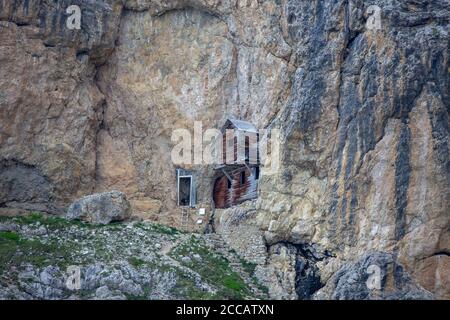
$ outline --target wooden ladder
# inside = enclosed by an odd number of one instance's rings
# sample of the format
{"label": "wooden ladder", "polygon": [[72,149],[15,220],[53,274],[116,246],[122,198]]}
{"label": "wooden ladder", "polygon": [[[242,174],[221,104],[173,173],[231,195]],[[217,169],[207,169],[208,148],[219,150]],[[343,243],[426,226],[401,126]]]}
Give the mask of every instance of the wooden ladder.
{"label": "wooden ladder", "polygon": [[182,207],[181,210],[181,230],[187,231],[188,224],[189,218],[189,211],[188,207]]}

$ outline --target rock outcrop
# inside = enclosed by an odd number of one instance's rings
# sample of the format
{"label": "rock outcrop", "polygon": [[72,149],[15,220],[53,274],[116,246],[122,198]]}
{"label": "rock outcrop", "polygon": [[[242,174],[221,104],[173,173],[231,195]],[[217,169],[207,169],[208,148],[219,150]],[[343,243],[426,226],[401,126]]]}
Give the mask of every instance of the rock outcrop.
{"label": "rock outcrop", "polygon": [[66,217],[70,220],[76,219],[96,224],[107,224],[111,222],[121,221],[125,220],[131,216],[131,206],[124,193],[117,191],[108,192],[90,195],[77,200],[71,204],[67,212]]}
{"label": "rock outcrop", "polygon": [[[324,294],[327,290],[331,292],[331,299],[348,300],[384,299],[407,300],[416,299],[425,300],[432,299],[433,295],[429,292],[418,286],[412,281],[409,275],[404,272],[401,266],[395,264],[394,259],[390,254],[375,252],[364,254],[358,261],[353,264],[345,265],[342,269],[338,270],[331,280],[327,282],[327,287],[317,291],[315,294],[316,298],[327,297],[330,293]],[[370,283],[370,276],[379,276],[379,279],[374,279],[374,283]]]}
{"label": "rock outcrop", "polygon": [[[260,128],[277,128],[281,131],[280,169],[274,173],[262,168],[257,202],[242,205],[240,230],[249,230],[245,242],[256,249],[243,254],[253,258],[262,241],[269,249],[259,261],[261,277],[279,284],[272,287],[273,296],[282,298],[315,297],[315,290],[327,298],[352,298],[328,286],[328,281],[339,284],[346,274],[339,269],[365,266],[357,263],[369,251],[392,257],[392,264],[400,266],[411,281],[397,281],[399,293],[414,283],[440,298],[449,298],[450,237],[449,84],[449,41],[450,5],[448,0],[405,1],[319,0],[222,0],[164,0],[84,1],[17,0],[0,2],[0,192],[0,212],[32,210],[63,214],[72,201],[85,195],[114,189],[125,193],[135,208],[151,208],[151,219],[178,226],[180,214],[176,206],[175,166],[170,158],[172,130],[181,128],[192,129],[194,121],[202,121],[204,128],[218,128],[228,116],[250,121]],[[197,196],[199,202],[209,203],[213,186],[211,166],[186,166],[196,170]],[[68,2],[82,7],[82,30],[68,30],[65,25]],[[371,19],[370,4],[380,7],[380,28],[369,28],[367,22]],[[326,258],[316,259],[303,249],[315,247]],[[224,239],[231,238],[235,230],[227,230]],[[230,246],[242,247],[239,241],[229,241]],[[393,293],[382,297],[401,297]],[[284,269],[273,267],[282,262]]]}

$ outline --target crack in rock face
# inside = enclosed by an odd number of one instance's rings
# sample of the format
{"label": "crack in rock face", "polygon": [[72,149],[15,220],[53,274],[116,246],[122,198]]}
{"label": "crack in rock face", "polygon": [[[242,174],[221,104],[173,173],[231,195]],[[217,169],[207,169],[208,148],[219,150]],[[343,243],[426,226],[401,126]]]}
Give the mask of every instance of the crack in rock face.
{"label": "crack in rock face", "polygon": [[298,299],[303,300],[311,299],[315,292],[316,292],[326,284],[322,282],[319,269],[316,265],[316,263],[332,256],[328,251],[319,252],[315,245],[305,244],[298,244],[300,245],[295,245],[297,252],[295,267],[296,273],[296,283],[295,287]]}
{"label": "crack in rock face", "polygon": [[269,291],[273,296],[279,299],[295,299],[306,300],[313,299],[316,292],[325,286],[325,282],[323,281],[319,263],[326,263],[328,259],[334,256],[327,251],[323,251],[315,244],[296,244],[285,242],[281,242],[276,244],[268,246],[268,253],[267,264],[259,278],[266,279]]}

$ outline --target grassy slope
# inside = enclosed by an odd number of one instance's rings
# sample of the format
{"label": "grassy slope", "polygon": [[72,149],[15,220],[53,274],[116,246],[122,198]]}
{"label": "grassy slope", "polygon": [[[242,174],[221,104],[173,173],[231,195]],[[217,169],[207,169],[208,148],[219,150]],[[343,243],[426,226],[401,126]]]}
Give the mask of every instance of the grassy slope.
{"label": "grassy slope", "polygon": [[[14,269],[19,271],[29,264],[39,269],[51,265],[64,270],[70,265],[83,266],[94,263],[113,264],[117,261],[127,261],[131,267],[142,273],[157,271],[161,273],[171,273],[176,279],[176,285],[172,287],[168,293],[169,297],[187,299],[241,299],[253,296],[239,274],[233,272],[226,258],[206,246],[201,236],[182,233],[175,229],[151,223],[139,223],[132,225],[118,223],[105,226],[94,226],[80,222],[67,220],[57,217],[46,217],[36,213],[25,217],[0,217],[0,223],[12,224],[18,227],[17,231],[0,231],[0,283],[4,286],[16,282]],[[143,296],[126,296],[131,299],[146,299],[153,288],[145,286]],[[167,253],[161,253],[160,248],[154,246],[156,242],[171,244]],[[79,293],[81,297],[85,296],[89,297],[89,293]],[[208,291],[205,286],[214,289]]]}

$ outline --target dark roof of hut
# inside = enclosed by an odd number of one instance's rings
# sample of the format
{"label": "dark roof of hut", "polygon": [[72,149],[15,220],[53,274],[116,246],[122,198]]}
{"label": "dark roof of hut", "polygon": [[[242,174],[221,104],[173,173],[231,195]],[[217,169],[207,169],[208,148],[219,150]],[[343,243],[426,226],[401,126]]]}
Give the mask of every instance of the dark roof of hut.
{"label": "dark roof of hut", "polygon": [[251,123],[247,121],[232,119],[233,118],[228,118],[223,127],[223,129],[227,128],[230,123],[238,130],[257,133],[258,131],[258,129]]}

